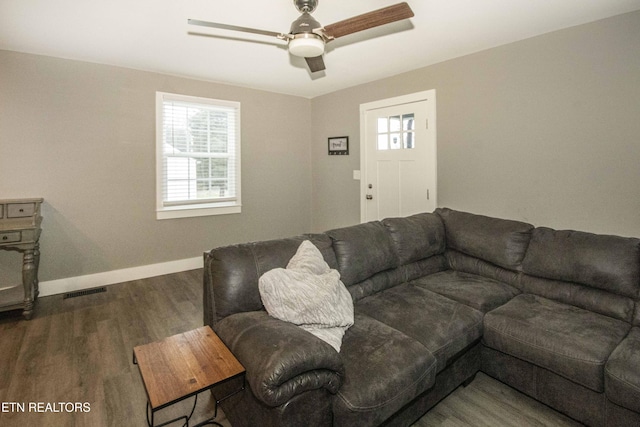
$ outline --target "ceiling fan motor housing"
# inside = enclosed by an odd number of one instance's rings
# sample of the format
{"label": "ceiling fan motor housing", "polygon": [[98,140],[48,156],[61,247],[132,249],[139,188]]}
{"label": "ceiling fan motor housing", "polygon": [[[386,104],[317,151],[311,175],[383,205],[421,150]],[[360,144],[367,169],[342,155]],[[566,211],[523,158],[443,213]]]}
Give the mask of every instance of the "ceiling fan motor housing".
{"label": "ceiling fan motor housing", "polygon": [[309,33],[318,28],[321,28],[321,24],[317,21],[308,13],[304,12],[301,16],[292,23],[290,31],[290,34]]}

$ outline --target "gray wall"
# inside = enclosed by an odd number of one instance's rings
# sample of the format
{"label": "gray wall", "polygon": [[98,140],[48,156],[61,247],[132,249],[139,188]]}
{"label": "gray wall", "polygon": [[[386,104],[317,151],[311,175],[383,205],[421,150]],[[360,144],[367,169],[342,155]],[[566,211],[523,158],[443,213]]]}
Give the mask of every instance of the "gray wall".
{"label": "gray wall", "polygon": [[[359,104],[434,88],[437,95],[438,173],[438,205],[485,214],[528,221],[538,225],[640,237],[640,12],[635,12],[506,45],[371,83],[365,84],[313,99],[313,228],[318,231],[359,222],[359,182],[352,179],[352,170],[359,169]],[[351,156],[330,158],[326,152],[326,137],[349,135]]]}
{"label": "gray wall", "polygon": [[[96,64],[0,51],[0,198],[45,197],[40,280],[51,280],[199,256],[203,251],[219,245],[272,238],[359,223],[359,182],[352,179],[352,171],[359,168],[359,104],[429,89],[437,89],[439,205],[555,227],[640,237],[640,11],[514,43],[309,100],[254,90]],[[238,101],[242,103],[242,168],[243,213],[235,215],[156,221],[155,216],[155,90]],[[327,137],[349,135],[350,156],[327,156]],[[0,271],[20,262],[0,252]]]}
{"label": "gray wall", "polygon": [[[311,228],[311,204],[310,103],[308,99],[109,66],[4,51],[0,51],[0,198],[45,197],[40,279],[44,281],[201,256],[203,251],[220,245],[279,237],[305,232]],[[242,109],[242,187],[243,205],[242,214],[157,221],[155,217],[155,91],[160,91],[239,101]],[[0,267],[17,262],[3,251],[0,255]]]}

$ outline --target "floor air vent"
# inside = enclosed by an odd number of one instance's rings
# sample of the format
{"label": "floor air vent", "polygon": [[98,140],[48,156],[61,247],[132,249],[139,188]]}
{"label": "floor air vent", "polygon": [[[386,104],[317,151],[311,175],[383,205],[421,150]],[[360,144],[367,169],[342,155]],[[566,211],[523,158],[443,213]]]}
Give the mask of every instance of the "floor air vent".
{"label": "floor air vent", "polygon": [[96,288],[78,291],[73,292],[65,293],[63,299],[65,299],[83,296],[98,293],[106,292],[106,288],[104,287],[100,287]]}

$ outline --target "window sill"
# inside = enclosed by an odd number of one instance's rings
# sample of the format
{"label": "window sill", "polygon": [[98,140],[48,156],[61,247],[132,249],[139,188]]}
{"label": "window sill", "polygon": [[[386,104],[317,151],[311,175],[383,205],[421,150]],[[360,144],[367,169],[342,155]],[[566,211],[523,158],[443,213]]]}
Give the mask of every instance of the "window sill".
{"label": "window sill", "polygon": [[217,204],[189,205],[176,206],[159,208],[156,212],[156,216],[157,220],[183,218],[205,216],[223,215],[230,214],[236,214],[241,213],[241,205],[236,203],[219,203]]}

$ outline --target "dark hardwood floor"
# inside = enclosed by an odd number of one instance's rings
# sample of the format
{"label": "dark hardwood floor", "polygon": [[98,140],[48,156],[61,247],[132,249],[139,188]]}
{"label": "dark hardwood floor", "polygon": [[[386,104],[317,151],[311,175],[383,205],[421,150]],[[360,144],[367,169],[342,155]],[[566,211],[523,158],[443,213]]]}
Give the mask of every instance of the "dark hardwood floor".
{"label": "dark hardwood floor", "polygon": [[[18,313],[0,313],[0,426],[43,426],[58,427],[145,426],[146,395],[137,368],[132,362],[132,347],[202,326],[201,282],[202,269],[108,286],[106,292],[65,299],[59,295],[39,299],[33,320],[23,321]],[[581,425],[483,374],[479,374],[469,387],[458,389],[414,425],[419,427],[430,426],[578,426]],[[163,410],[156,417],[156,423],[188,413],[192,403],[191,399]],[[212,414],[213,405],[208,393],[202,393],[192,420],[196,422]],[[70,407],[67,403],[89,403],[81,407],[89,412],[66,412]],[[219,410],[219,418],[224,426],[231,426]],[[24,413],[18,405],[24,404]]]}

